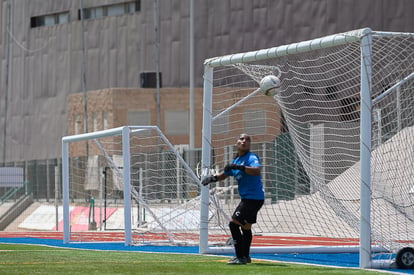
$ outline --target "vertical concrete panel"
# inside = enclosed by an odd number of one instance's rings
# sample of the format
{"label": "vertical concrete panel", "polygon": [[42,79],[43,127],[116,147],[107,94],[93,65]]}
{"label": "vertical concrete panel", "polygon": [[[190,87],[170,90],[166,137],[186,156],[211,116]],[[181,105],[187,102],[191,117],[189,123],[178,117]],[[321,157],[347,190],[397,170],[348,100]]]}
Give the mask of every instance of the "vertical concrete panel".
{"label": "vertical concrete panel", "polygon": [[102,26],[100,39],[99,56],[99,75],[98,77],[99,81],[99,85],[96,89],[102,89],[108,87],[109,87],[109,61],[110,30],[106,21],[102,24]]}
{"label": "vertical concrete panel", "polygon": [[126,71],[127,69],[126,77],[126,81],[127,85],[124,87],[139,87],[140,81],[139,77],[140,59],[140,54],[141,46],[140,46],[142,39],[139,26],[140,24],[139,20],[141,16],[128,16],[128,28],[127,26],[128,33],[126,39],[126,52],[127,56],[126,61]]}
{"label": "vertical concrete panel", "polygon": [[114,87],[118,87],[117,84],[117,75],[116,75],[113,73],[117,66],[117,53],[116,49],[110,49],[108,59],[109,57],[109,65],[108,69],[109,73],[109,83],[111,83]]}
{"label": "vertical concrete panel", "polygon": [[[155,51],[154,46],[154,16],[153,1],[142,1],[141,9],[142,11],[142,37],[143,41],[142,46],[143,44],[142,58],[143,62],[142,63],[141,71],[155,71],[154,56]],[[169,46],[168,42],[162,45]],[[168,5],[170,1],[166,1],[166,5]],[[161,22],[160,25],[161,27]]]}
{"label": "vertical concrete panel", "polygon": [[[406,26],[405,21],[407,17],[404,13],[410,13],[411,15],[414,8],[414,2],[412,1],[403,1],[405,5],[387,5],[386,1],[382,1],[381,9],[387,8],[387,12],[382,13],[382,24],[381,29],[384,30],[397,30],[403,26]],[[405,29],[401,29],[401,31],[405,31],[407,29],[403,28]],[[383,22],[388,22],[388,24],[384,24]]]}
{"label": "vertical concrete panel", "polygon": [[117,83],[116,87],[127,87],[129,86],[127,82],[127,61],[129,57],[126,51],[127,47],[125,38],[129,35],[125,26],[123,26],[119,28],[117,30],[119,37],[117,48],[117,64],[116,69],[113,73],[118,76],[117,77]]}
{"label": "vertical concrete panel", "polygon": [[62,94],[62,91],[68,91],[70,87],[70,46],[69,48],[70,42],[69,40],[71,35],[67,35],[68,31],[68,26],[60,26],[61,32],[58,32],[57,37],[57,45],[56,68],[56,79],[55,77],[56,84],[56,88],[55,88],[57,95]]}
{"label": "vertical concrete panel", "polygon": [[100,50],[97,48],[91,48],[89,49],[88,50],[88,71],[87,75],[89,76],[93,75],[93,77],[88,77],[88,86],[91,87],[100,87],[102,86],[100,82],[104,80],[101,77],[101,72],[108,68],[102,69],[102,68],[100,60],[100,53],[99,55]]}
{"label": "vertical concrete panel", "polygon": [[324,22],[326,18],[325,11],[326,0],[309,1],[292,0],[292,7],[290,13],[293,20],[292,33],[296,37],[314,37],[319,34],[324,27]]}
{"label": "vertical concrete panel", "polygon": [[[12,5],[11,31],[14,41],[6,30],[5,1],[0,6],[1,21],[0,50],[1,65],[0,110],[0,134],[5,126],[4,118],[5,96],[6,38],[10,39],[9,88],[7,132],[8,160],[39,159],[60,156],[60,138],[66,131],[66,96],[82,90],[81,81],[82,56],[81,41],[81,26],[77,17],[79,8],[79,0],[9,0]],[[203,59],[225,54],[248,51],[306,40],[339,32],[366,27],[376,30],[414,32],[414,0],[389,1],[385,0],[285,0],[281,1],[261,0],[194,0],[195,46],[195,87],[202,87]],[[139,72],[155,70],[154,23],[153,0],[142,0],[140,13],[85,21],[85,31],[87,54],[87,90],[93,90],[111,87],[139,87]],[[187,87],[189,80],[189,0],[159,0],[160,67],[164,87]],[[70,22],[66,24],[30,29],[30,17],[62,11],[70,11]],[[85,7],[91,7],[125,2],[125,0],[84,0]],[[0,135],[1,145],[4,136]]]}

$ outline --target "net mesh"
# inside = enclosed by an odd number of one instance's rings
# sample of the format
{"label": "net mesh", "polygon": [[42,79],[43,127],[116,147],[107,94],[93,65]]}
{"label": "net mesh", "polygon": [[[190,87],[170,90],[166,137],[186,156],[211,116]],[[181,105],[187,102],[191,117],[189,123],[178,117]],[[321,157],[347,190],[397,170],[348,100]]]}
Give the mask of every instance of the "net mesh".
{"label": "net mesh", "polygon": [[[129,138],[129,159],[131,199],[130,211],[131,215],[132,231],[133,243],[198,243],[200,203],[199,196],[200,183],[197,177],[176,149],[156,127],[142,127],[131,127]],[[123,171],[124,167],[123,158],[125,154],[122,150],[122,132],[115,135],[100,137],[92,137],[87,140],[69,142],[69,176],[71,241],[81,241],[82,233],[90,230],[107,231],[125,231],[124,178]],[[88,143],[88,158],[84,158],[86,145]]]}
{"label": "net mesh", "polygon": [[[263,179],[266,201],[259,213],[258,223],[253,228],[256,235],[295,234],[306,236],[318,236],[353,241],[359,237],[360,215],[360,103],[361,55],[360,40],[330,47],[255,61],[215,66],[213,70],[212,109],[205,108],[204,112],[211,112],[211,139],[210,144],[212,152],[212,168],[223,168],[234,156],[234,144],[239,133],[247,133],[252,136],[252,150],[261,157]],[[371,239],[375,244],[390,250],[413,244],[414,212],[414,169],[412,165],[414,158],[413,140],[414,136],[414,81],[409,77],[414,71],[414,36],[409,34],[382,35],[380,33],[372,37],[372,73],[371,94],[373,101],[372,109],[371,196]],[[227,190],[216,198],[226,214],[230,215],[238,202],[237,184],[230,178],[211,186],[213,190]],[[256,90],[261,79],[268,74],[278,75],[282,83],[281,90],[273,97],[265,96]]]}

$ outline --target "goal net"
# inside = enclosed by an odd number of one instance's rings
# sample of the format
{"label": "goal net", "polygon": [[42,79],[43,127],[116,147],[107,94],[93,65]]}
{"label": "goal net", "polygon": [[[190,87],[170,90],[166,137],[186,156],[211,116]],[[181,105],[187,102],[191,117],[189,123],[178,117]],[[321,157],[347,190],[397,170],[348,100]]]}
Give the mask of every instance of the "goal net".
{"label": "goal net", "polygon": [[[256,240],[260,238],[262,246],[271,246],[272,242],[265,236],[284,236],[288,245],[290,236],[302,236],[302,245],[307,238],[320,241],[317,246],[329,245],[339,247],[357,246],[361,254],[361,265],[367,267],[371,251],[396,251],[402,247],[413,246],[414,212],[414,34],[378,32],[365,29],[329,36],[299,43],[244,53],[239,53],[205,60],[204,85],[203,150],[203,176],[209,175],[211,169],[222,168],[234,158],[236,137],[241,133],[247,133],[252,136],[252,151],[260,156],[262,167],[262,177],[265,193],[265,203],[259,213],[258,222],[253,227]],[[211,184],[209,190],[225,213],[230,216],[238,202],[237,185],[231,177],[224,181]],[[201,232],[207,238],[201,239],[200,248],[204,252],[212,251],[215,238],[215,225],[209,222],[207,209],[202,209]],[[258,89],[260,81],[266,75],[277,75],[281,81],[281,88],[274,97],[266,96]],[[290,252],[304,252],[303,246],[299,246]],[[226,231],[223,238],[231,235]]]}
{"label": "goal net", "polygon": [[[200,200],[200,181],[177,150],[156,126],[127,126],[96,132],[64,137],[62,141],[62,161],[64,217],[63,222],[64,242],[107,241],[116,239],[128,245],[139,244],[199,244]],[[216,211],[213,205],[210,216],[214,216]],[[98,234],[99,231],[107,234]]]}

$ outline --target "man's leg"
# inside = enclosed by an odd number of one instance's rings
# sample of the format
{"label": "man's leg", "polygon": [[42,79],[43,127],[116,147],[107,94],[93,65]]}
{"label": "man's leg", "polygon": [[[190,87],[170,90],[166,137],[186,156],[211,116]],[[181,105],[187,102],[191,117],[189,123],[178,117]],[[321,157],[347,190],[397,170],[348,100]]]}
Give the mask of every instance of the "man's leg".
{"label": "man's leg", "polygon": [[240,225],[237,224],[232,221],[229,224],[230,231],[232,235],[234,245],[235,249],[236,256],[237,258],[241,258],[245,255],[243,255],[244,250],[243,237],[240,230]]}
{"label": "man's leg", "polygon": [[250,257],[250,248],[252,240],[252,237],[251,224],[250,227],[247,227],[243,226],[242,229],[243,247],[243,256],[247,258],[245,259],[249,259]]}

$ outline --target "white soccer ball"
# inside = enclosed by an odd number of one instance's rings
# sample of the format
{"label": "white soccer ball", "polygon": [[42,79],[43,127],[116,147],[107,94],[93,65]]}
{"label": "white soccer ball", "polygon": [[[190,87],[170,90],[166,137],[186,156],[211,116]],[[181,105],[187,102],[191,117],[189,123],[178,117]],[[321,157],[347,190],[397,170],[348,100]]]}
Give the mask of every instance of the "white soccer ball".
{"label": "white soccer ball", "polygon": [[277,94],[280,89],[279,89],[281,86],[281,82],[279,78],[273,75],[266,75],[260,82],[260,88],[262,93],[267,96],[273,96]]}

